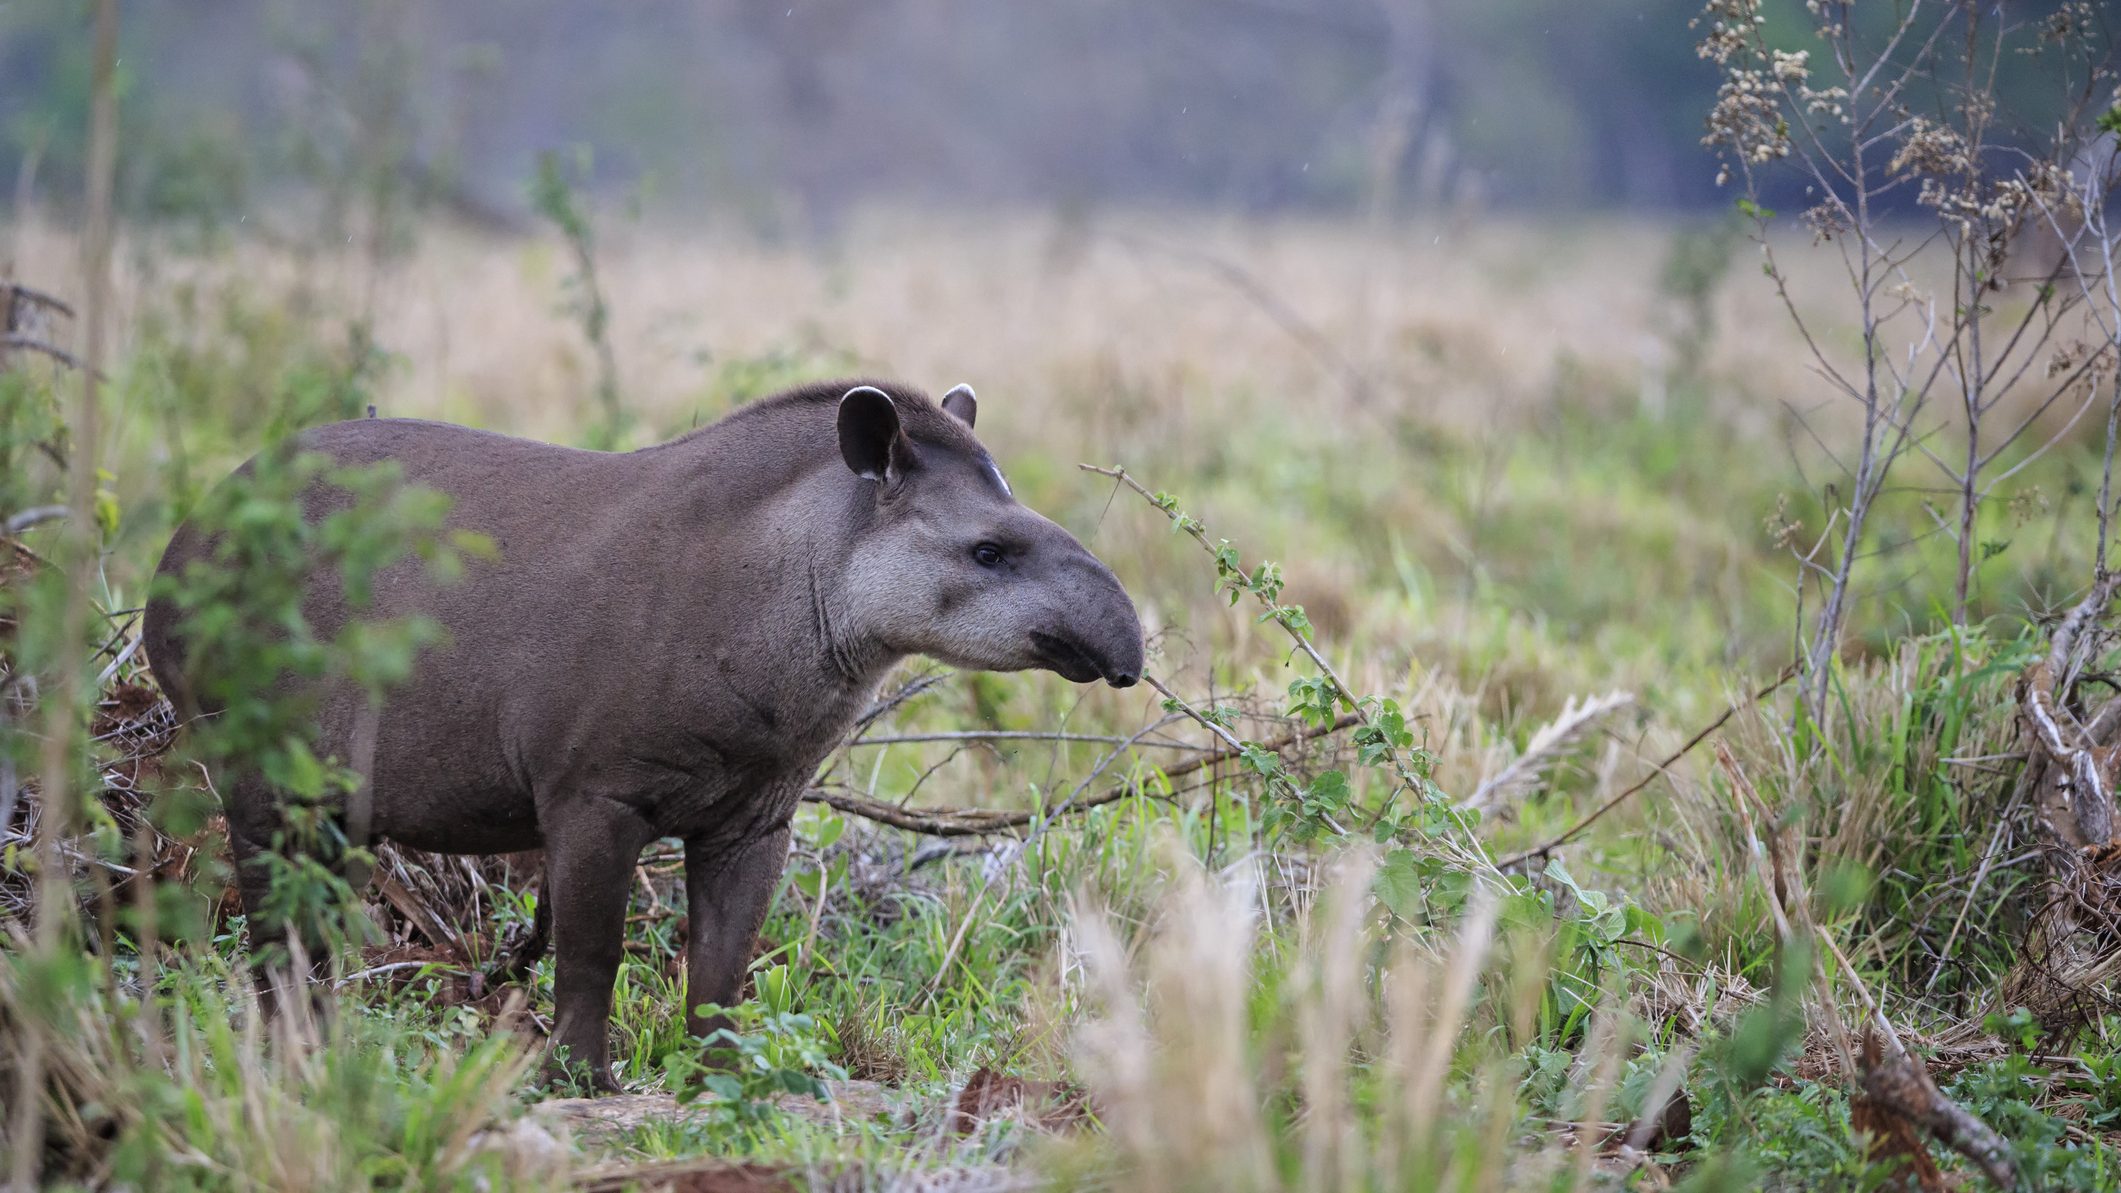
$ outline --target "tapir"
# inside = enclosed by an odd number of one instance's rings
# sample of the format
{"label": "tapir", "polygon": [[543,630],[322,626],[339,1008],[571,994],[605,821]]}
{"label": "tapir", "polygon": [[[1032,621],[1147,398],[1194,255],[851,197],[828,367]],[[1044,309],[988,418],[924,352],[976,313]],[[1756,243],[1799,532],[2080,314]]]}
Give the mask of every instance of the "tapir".
{"label": "tapir", "polygon": [[[552,1051],[599,1089],[613,1090],[607,1028],[634,868],[645,845],[664,837],[683,841],[688,912],[687,1015],[695,1034],[717,1026],[699,1007],[734,1004],[788,852],[791,820],[806,787],[900,661],[918,655],[971,671],[1049,670],[1077,683],[1135,684],[1145,656],[1138,613],[1115,575],[1065,529],[1021,504],[974,430],[978,399],[963,385],[936,401],[900,383],[845,381],[811,385],[742,406],[713,424],[654,447],[615,453],[571,449],[433,421],[365,418],[302,431],[295,446],[349,467],[394,462],[405,480],[448,495],[447,528],[483,534],[493,548],[448,583],[410,563],[379,571],[367,607],[350,608],[344,579],[321,565],[302,575],[302,614],[318,635],[330,638],[355,619],[422,615],[443,633],[379,699],[349,682],[305,681],[318,753],[352,765],[364,780],[365,830],[372,838],[443,853],[486,854],[542,849],[547,863],[539,919],[548,917],[556,964]],[[286,926],[266,919],[267,851],[284,848],[283,795],[257,774],[218,776],[253,948],[285,940]],[[149,603],[143,634],[154,674],[185,716],[214,715],[212,677],[191,672],[178,605],[162,596]],[[177,578],[198,560],[213,564],[217,527],[187,522],[174,534],[157,574]],[[345,503],[322,481],[303,501],[312,520]]]}

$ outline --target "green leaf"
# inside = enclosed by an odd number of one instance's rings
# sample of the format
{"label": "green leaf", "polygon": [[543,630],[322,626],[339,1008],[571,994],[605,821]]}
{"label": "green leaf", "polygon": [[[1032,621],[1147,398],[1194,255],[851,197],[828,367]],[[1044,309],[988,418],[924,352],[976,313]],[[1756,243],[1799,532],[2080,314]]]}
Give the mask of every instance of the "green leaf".
{"label": "green leaf", "polygon": [[1545,877],[1563,886],[1573,894],[1580,897],[1581,889],[1564,864],[1562,858],[1558,856],[1551,856],[1543,872]]}
{"label": "green leaf", "polygon": [[1317,777],[1306,792],[1307,802],[1313,802],[1323,810],[1336,811],[1346,807],[1352,792],[1347,776],[1339,770],[1330,770]]}
{"label": "green leaf", "polygon": [[1414,921],[1423,905],[1425,889],[1418,855],[1408,849],[1397,849],[1386,855],[1373,880],[1373,892],[1381,903],[1401,920]]}
{"label": "green leaf", "polygon": [[1241,760],[1247,768],[1263,776],[1272,777],[1281,771],[1281,760],[1279,754],[1255,742],[1244,742]]}
{"label": "green leaf", "polygon": [[836,814],[828,814],[819,817],[813,824],[809,834],[812,844],[819,850],[828,849],[842,836],[846,828],[846,821]]}

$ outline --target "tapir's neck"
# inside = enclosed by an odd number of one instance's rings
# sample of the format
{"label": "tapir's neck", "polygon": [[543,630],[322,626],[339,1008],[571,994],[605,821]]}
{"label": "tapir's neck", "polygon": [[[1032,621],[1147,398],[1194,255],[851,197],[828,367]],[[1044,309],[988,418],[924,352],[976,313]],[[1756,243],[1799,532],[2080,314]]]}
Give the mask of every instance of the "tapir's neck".
{"label": "tapir's neck", "polygon": [[744,607],[723,612],[741,619],[750,648],[747,681],[771,692],[773,700],[820,722],[851,721],[869,703],[885,676],[904,657],[871,632],[848,585],[849,559],[867,514],[856,481],[827,437],[819,450],[823,427],[799,435],[771,420],[681,440],[639,456],[657,472],[656,485],[694,494],[692,519],[717,527],[695,582],[702,591],[727,592],[740,574]]}
{"label": "tapir's neck", "polygon": [[[862,532],[859,496],[854,479],[836,456],[776,490],[764,500],[753,523],[756,542],[777,557],[771,573],[781,591],[772,601],[787,648],[790,677],[805,671],[832,693],[851,695],[857,708],[865,706],[887,674],[906,656],[885,643],[861,614],[862,606],[850,584],[849,564],[854,542]],[[795,661],[799,648],[807,666]]]}
{"label": "tapir's neck", "polygon": [[861,624],[845,591],[845,558],[833,558],[821,552],[808,560],[812,640],[830,672],[837,678],[865,696],[874,693],[883,676],[905,656],[890,649]]}

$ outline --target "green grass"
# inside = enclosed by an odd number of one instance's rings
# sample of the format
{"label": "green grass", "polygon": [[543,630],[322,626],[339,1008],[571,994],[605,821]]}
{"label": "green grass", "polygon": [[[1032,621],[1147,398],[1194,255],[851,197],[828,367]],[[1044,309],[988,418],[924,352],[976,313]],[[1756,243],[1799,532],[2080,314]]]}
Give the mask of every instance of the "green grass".
{"label": "green grass", "polygon": [[[1469,945],[1464,876],[1422,871],[1419,914],[1360,892],[1360,914],[1332,919],[1341,846],[1266,828],[1267,787],[1234,765],[1203,790],[1166,791],[1147,750],[1096,781],[1143,780],[1143,794],[1052,824],[1018,857],[953,857],[898,875],[920,841],[807,808],[758,967],[835,1065],[900,1090],[907,1119],[717,1114],[650,1123],[544,1161],[511,1132],[535,1099],[533,1052],[482,1006],[460,1005],[449,967],[348,985],[328,1025],[277,1040],[246,1009],[237,921],[195,924],[143,970],[127,929],[114,956],[41,960],[12,942],[0,957],[7,1048],[41,1032],[84,1076],[49,1173],[62,1180],[183,1187],[542,1187],[598,1162],[730,1157],[881,1172],[1002,1161],[1115,1188],[1160,1169],[1202,1182],[1232,1155],[1257,1157],[1251,1188],[1306,1188],[1333,1173],[1374,1188],[1578,1188],[1587,1151],[1562,1145],[1567,1122],[1630,1122],[1669,1062],[1694,1109],[1692,1135],[1658,1140],[1650,1162],[1689,1187],[1872,1188],[1886,1175],[1849,1131],[1846,1096],[1790,987],[1725,776],[1702,753],[1653,784],[1498,904],[1495,942]],[[1275,630],[1217,596],[1214,565],[1147,504],[1075,469],[1071,451],[1131,469],[1256,561],[1279,559],[1326,652],[1360,689],[1398,700],[1452,795],[1519,750],[1571,696],[1625,687],[1639,699],[1480,835],[1497,855],[1550,838],[1781,667],[1793,648],[1795,566],[1767,522],[1821,523],[1801,448],[1731,416],[1751,395],[1742,376],[1689,378],[1653,413],[1605,366],[1558,369],[1535,416],[1477,432],[1408,404],[1340,420],[1256,389],[1221,388],[1190,414],[1143,390],[1044,377],[1057,405],[1020,416],[1060,445],[1004,461],[1024,499],[1085,534],[1156,617],[1156,670],[1192,697],[1273,713],[1306,669]],[[1941,629],[1951,554],[1914,499],[1887,502],[1877,535],[1908,545],[1881,558],[1858,608],[1828,723],[1795,729],[1820,750],[1793,766],[1790,694],[1736,715],[1722,737],[1760,795],[1769,831],[1788,831],[1819,916],[1907,1030],[1978,1021],[2015,951],[2037,865],[2022,859],[1981,870],[2010,794],[2011,685],[2042,639],[2026,617],[2063,601],[2090,555],[2082,495],[2096,480],[2096,443],[2080,436],[1990,502],[1980,536],[2007,545],[1981,565],[1973,629]],[[280,427],[356,414],[379,395],[405,414],[400,362],[337,314],[243,286],[177,283],[144,305],[112,373],[107,484],[123,516],[107,539],[102,606],[135,608],[167,531],[215,480]],[[2094,1031],[2061,1074],[2015,1046],[1952,1071],[1949,1088],[2011,1137],[2048,1188],[2094,1188],[2115,1179],[2121,1053]],[[1052,807],[1088,776],[1107,747],[1036,743],[990,749],[911,744],[855,751],[834,777],[875,797],[971,806]],[[1160,713],[1153,697],[1082,692],[1050,677],[955,677],[899,712],[892,732],[980,728],[1129,733]],[[683,1032],[676,893],[662,878],[663,913],[633,924],[613,1008],[618,1077],[639,1091],[667,1090],[670,1059],[699,1049]],[[940,1106],[978,1069],[1087,1085],[1100,1129],[1058,1140],[999,1127],[962,1142],[939,1133]],[[60,474],[33,446],[56,428],[56,380],[31,371],[0,375],[0,498],[10,509],[50,498]],[[693,380],[710,413],[789,380],[870,363],[827,338],[801,350],[710,358]],[[529,892],[503,890],[483,940],[526,924]],[[1406,1090],[1424,1090],[1435,1131],[1410,1129]],[[549,959],[526,991],[533,1009],[550,1009]],[[9,721],[5,748],[26,760],[33,736]],[[1120,434],[1069,431],[1078,416]],[[1218,1121],[1225,1095],[1251,1108]],[[115,822],[99,842],[123,857]]]}

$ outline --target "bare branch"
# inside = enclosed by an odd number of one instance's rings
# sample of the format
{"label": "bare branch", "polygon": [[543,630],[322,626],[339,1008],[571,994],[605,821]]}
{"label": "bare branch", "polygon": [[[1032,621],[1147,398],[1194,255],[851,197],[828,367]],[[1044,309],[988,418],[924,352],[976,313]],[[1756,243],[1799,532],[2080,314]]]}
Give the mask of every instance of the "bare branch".
{"label": "bare branch", "polygon": [[[803,799],[891,827],[938,837],[978,836],[1018,832],[1043,818],[1057,817],[1065,812],[1079,813],[1147,792],[1143,784],[1125,781],[1099,794],[1062,805],[1050,812],[972,808],[906,809],[838,787],[815,787],[805,792]],[[1281,754],[1361,724],[1361,718],[1352,713],[1341,716],[1325,728],[1299,728],[1256,747]],[[1241,757],[1245,748],[1232,737],[1225,746],[1158,772],[1167,780],[1198,772]]]}

